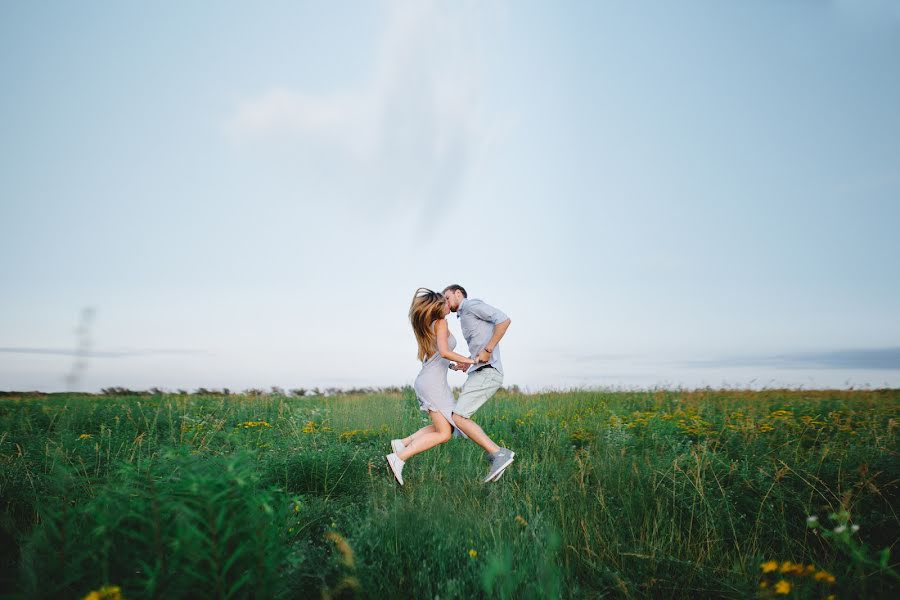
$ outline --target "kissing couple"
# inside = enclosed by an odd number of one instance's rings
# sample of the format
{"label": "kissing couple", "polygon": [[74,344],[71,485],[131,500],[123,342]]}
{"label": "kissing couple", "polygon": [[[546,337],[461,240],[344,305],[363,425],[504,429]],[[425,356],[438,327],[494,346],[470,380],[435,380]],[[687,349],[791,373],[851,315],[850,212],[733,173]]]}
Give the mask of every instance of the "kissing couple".
{"label": "kissing couple", "polygon": [[[418,346],[418,358],[423,365],[413,385],[420,409],[428,414],[433,423],[404,438],[391,440],[392,453],[386,455],[387,463],[397,482],[403,486],[402,471],[407,461],[413,456],[450,440],[455,433],[471,440],[483,448],[490,466],[484,482],[497,481],[512,461],[516,453],[498,446],[471,417],[502,386],[503,374],[498,345],[512,321],[500,310],[478,299],[470,299],[462,285],[448,285],[441,293],[425,288],[416,289],[409,312],[409,317]],[[445,318],[451,311],[457,314],[470,354],[469,358],[455,352],[456,340],[450,332]],[[468,376],[459,397],[456,401],[447,380],[449,370],[466,372]]]}

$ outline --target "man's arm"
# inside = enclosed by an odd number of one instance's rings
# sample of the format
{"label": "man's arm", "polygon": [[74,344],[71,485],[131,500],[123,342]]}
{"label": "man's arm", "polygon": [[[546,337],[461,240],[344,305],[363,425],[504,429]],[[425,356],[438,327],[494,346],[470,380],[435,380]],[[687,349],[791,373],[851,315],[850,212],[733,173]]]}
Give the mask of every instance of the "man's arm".
{"label": "man's arm", "polygon": [[511,323],[511,319],[504,313],[500,310],[483,302],[478,302],[473,305],[470,310],[479,318],[494,324],[494,328],[492,336],[486,345],[484,349],[481,350],[476,358],[476,363],[480,363],[489,362],[491,353],[502,338]]}
{"label": "man's arm", "polygon": [[485,347],[479,354],[476,360],[479,363],[488,362],[495,346],[499,343],[511,323],[511,319],[508,318],[504,321],[495,325],[492,337],[491,338]]}

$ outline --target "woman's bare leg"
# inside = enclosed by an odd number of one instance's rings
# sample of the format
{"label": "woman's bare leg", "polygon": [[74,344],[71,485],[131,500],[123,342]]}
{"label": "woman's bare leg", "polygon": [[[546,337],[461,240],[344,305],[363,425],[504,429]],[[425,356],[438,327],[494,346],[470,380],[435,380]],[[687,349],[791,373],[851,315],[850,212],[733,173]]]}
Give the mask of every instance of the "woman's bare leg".
{"label": "woman's bare leg", "polygon": [[434,425],[428,425],[415,432],[409,436],[401,440],[404,446],[409,446],[412,442],[416,438],[423,434],[432,432],[436,431]]}
{"label": "woman's bare leg", "polygon": [[417,436],[411,442],[402,452],[397,453],[397,457],[404,461],[417,454],[448,441],[452,438],[452,427],[449,421],[440,412],[434,411],[428,411],[433,423],[434,431],[417,432]]}

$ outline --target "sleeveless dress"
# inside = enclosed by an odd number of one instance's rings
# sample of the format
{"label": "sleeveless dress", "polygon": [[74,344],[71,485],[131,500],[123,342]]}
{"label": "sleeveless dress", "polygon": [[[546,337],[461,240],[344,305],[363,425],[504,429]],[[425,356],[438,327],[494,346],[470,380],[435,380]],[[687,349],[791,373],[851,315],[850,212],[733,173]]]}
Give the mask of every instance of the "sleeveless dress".
{"label": "sleeveless dress", "polygon": [[[415,380],[414,386],[420,410],[425,412],[432,411],[440,412],[450,423],[453,428],[455,436],[467,437],[457,428],[452,416],[452,412],[455,407],[456,402],[447,379],[449,367],[452,361],[441,356],[438,351],[424,361],[421,370]],[[448,331],[448,346],[450,350],[456,349],[456,338]]]}

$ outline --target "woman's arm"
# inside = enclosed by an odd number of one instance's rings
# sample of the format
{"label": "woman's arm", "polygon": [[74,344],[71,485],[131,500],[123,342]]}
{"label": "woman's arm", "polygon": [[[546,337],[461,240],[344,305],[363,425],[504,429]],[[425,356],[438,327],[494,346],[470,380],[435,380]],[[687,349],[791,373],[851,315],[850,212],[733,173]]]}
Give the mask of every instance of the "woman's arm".
{"label": "woman's arm", "polygon": [[449,335],[448,325],[444,319],[439,319],[436,323],[435,330],[437,341],[438,350],[441,356],[446,359],[455,361],[464,364],[475,364],[474,360],[454,352],[449,349],[448,339]]}

